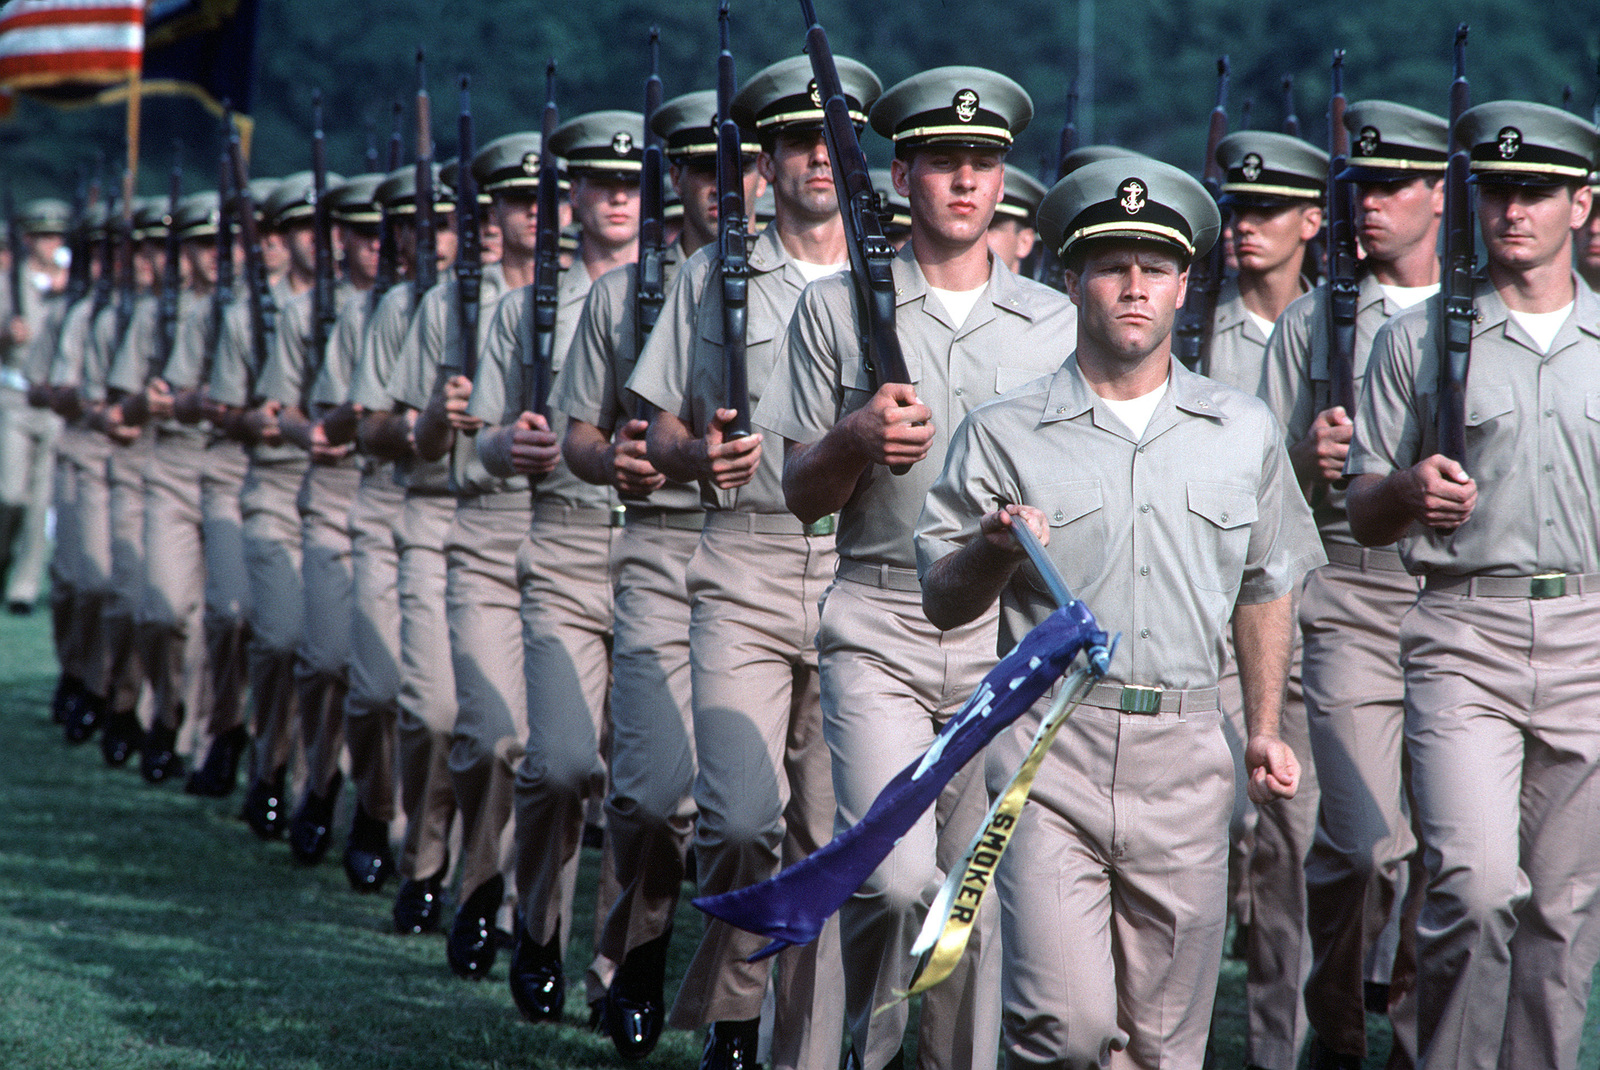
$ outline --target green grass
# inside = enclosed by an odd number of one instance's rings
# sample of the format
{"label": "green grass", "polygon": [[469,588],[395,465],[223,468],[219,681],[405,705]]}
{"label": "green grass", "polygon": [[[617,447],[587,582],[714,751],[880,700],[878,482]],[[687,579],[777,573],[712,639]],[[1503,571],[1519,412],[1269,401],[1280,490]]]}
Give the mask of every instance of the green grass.
{"label": "green grass", "polygon": [[[235,816],[240,800],[196,800],[174,785],[147,787],[133,769],[107,770],[94,745],[69,751],[47,714],[55,671],[43,609],[31,619],[0,616],[0,727],[4,757],[0,782],[0,1066],[37,1070],[243,1068],[283,1070],[579,1068],[622,1065],[605,1039],[586,1032],[581,975],[591,953],[589,928],[597,853],[586,849],[568,969],[567,1023],[535,1026],[521,1021],[508,996],[504,953],[486,983],[458,981],[445,966],[443,937],[398,938],[388,931],[390,896],[362,897],[350,891],[334,856],[315,869],[295,864],[283,843],[261,844]],[[1218,1069],[1243,1066],[1243,965],[1224,963],[1214,1038]],[[645,1065],[653,1070],[690,1070],[698,1061],[700,1038],[671,1030]],[[700,930],[699,918],[685,900],[677,924],[670,978],[681,972]],[[1590,1039],[1581,1066],[1600,1068],[1600,1046]],[[1380,1068],[1387,1044],[1381,1041],[1367,1066]],[[1591,1003],[1589,1037],[1600,1018]]]}

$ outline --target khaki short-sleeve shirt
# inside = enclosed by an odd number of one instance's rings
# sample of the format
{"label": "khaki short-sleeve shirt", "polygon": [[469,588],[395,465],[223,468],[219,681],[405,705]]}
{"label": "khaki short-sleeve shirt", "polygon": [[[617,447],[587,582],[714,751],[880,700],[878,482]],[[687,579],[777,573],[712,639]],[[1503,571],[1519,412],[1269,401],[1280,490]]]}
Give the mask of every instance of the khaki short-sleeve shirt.
{"label": "khaki short-sleeve shirt", "polygon": [[[669,292],[666,305],[627,385],[633,393],[653,405],[682,419],[697,436],[703,435],[717,409],[727,407],[726,372],[723,355],[722,297],[715,246],[706,246],[689,258]],[[769,226],[757,239],[748,257],[750,275],[747,294],[746,362],[752,412],[759,407],[762,391],[777,363],[778,343],[807,283],[780,240],[776,228]],[[759,513],[788,513],[782,490],[783,451],[779,442],[763,441],[761,460],[750,483],[726,492],[703,480],[700,489],[703,508]]]}
{"label": "khaki short-sleeve shirt", "polygon": [[[1018,276],[994,259],[989,284],[961,324],[954,323],[941,301],[932,293],[908,243],[892,265],[896,297],[895,327],[918,398],[931,409],[934,434],[927,457],[902,475],[893,474],[886,466],[874,465],[863,475],[839,516],[837,544],[840,557],[910,569],[917,567],[912,534],[928,491],[938,474],[954,428],[971,409],[1059,367],[1076,340],[1076,309],[1064,294]],[[873,376],[863,360],[862,334],[850,279],[842,275],[822,279],[806,289],[780,345],[773,372],[762,390],[753,422],[789,440],[803,444],[819,440],[839,420],[867,404],[877,390]]]}
{"label": "khaki short-sleeve shirt", "polygon": [[[1575,306],[1545,354],[1511,316],[1495,288],[1480,279],[1475,300],[1477,314],[1465,391],[1466,469],[1478,486],[1478,498],[1471,518],[1453,533],[1443,534],[1415,524],[1398,545],[1407,569],[1415,574],[1524,576],[1553,571],[1582,574],[1600,569],[1600,408],[1600,299],[1577,277]],[[1386,323],[1375,341],[1346,470],[1347,475],[1387,475],[1437,453],[1439,300],[1437,296]]]}
{"label": "khaki short-sleeve shirt", "polygon": [[[596,280],[588,296],[558,384],[552,393],[551,406],[569,417],[588,423],[610,436],[633,415],[637,403],[625,386],[637,363],[635,300],[637,265],[625,265]],[[645,506],[698,513],[701,509],[698,487],[670,481],[648,496]],[[676,243],[668,250],[664,270],[664,292],[670,291],[683,259],[681,244]]]}
{"label": "khaki short-sleeve shirt", "polygon": [[[497,306],[482,350],[468,411],[493,428],[511,424],[527,407],[523,392],[523,360],[533,347],[533,323],[530,286],[507,291]],[[592,281],[580,262],[563,272],[560,279],[551,374],[551,397],[559,390],[567,353],[575,333]],[[562,460],[532,488],[534,501],[576,508],[610,508],[614,497],[610,488],[591,485],[577,478]],[[565,431],[565,415],[551,406],[549,416],[551,430],[561,439]]]}
{"label": "khaki short-sleeve shirt", "polygon": [[1214,317],[1206,375],[1248,394],[1260,396],[1264,361],[1268,339],[1250,314],[1240,295],[1237,280],[1231,277],[1223,285]]}
{"label": "khaki short-sleeve shirt", "polygon": [[[1143,435],[1136,440],[1079,373],[1075,353],[1057,372],[974,410],[954,433],[943,472],[931,490],[915,533],[920,572],[976,536],[980,517],[1007,503],[1022,503],[1041,509],[1050,525],[1049,557],[1109,634],[1122,633],[1108,679],[1164,689],[1215,686],[1222,666],[1223,637],[1236,604],[1268,603],[1292,591],[1307,570],[1325,561],[1306,503],[1294,481],[1278,423],[1259,399],[1187,371],[1173,360],[1167,387]],[[1001,649],[1007,650],[1055,608],[1040,580],[1025,566],[1001,594]]]}

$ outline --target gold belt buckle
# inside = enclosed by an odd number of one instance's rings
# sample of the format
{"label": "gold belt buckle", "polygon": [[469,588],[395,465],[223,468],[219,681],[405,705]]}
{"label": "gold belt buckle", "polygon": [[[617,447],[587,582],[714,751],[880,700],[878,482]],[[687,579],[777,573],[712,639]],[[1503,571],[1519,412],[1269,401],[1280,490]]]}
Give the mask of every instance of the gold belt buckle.
{"label": "gold belt buckle", "polygon": [[1145,714],[1155,714],[1161,711],[1162,690],[1158,688],[1138,685],[1124,685],[1119,701],[1119,708],[1126,712]]}
{"label": "gold belt buckle", "polygon": [[826,536],[834,534],[836,529],[836,515],[830,514],[803,526],[803,535],[814,537]]}
{"label": "gold belt buckle", "polygon": [[1536,600],[1563,597],[1566,593],[1566,585],[1567,573],[1546,573],[1530,577],[1529,597]]}

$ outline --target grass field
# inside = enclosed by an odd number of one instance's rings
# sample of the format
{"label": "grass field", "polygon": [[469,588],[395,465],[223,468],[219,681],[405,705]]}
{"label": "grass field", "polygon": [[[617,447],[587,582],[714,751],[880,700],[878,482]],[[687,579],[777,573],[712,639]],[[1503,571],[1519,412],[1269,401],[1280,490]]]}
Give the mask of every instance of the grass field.
{"label": "grass field", "polygon": [[[47,714],[55,673],[44,614],[25,619],[0,616],[0,727],[4,757],[0,779],[0,1066],[33,1070],[259,1068],[266,1070],[497,1070],[501,1068],[577,1068],[622,1065],[606,1040],[585,1031],[581,976],[591,951],[588,931],[597,854],[587,849],[571,952],[566,1024],[532,1026],[519,1019],[507,991],[505,954],[486,983],[463,982],[448,972],[442,936],[399,938],[388,932],[389,895],[369,899],[350,892],[334,853],[318,868],[296,865],[284,843],[262,844],[235,817],[239,800],[197,800],[174,785],[147,787],[133,769],[107,770],[93,745],[69,751]],[[1243,1066],[1243,966],[1225,962],[1214,1039],[1218,1069]],[[644,1067],[691,1070],[698,1061],[700,1037],[670,1030]],[[680,972],[699,933],[698,914],[685,904],[678,919],[670,977]],[[1591,1004],[1591,1036],[1581,1065],[1588,1070],[1600,1064],[1592,1034],[1597,1014]],[[1382,1067],[1382,1045],[1367,1065]]]}

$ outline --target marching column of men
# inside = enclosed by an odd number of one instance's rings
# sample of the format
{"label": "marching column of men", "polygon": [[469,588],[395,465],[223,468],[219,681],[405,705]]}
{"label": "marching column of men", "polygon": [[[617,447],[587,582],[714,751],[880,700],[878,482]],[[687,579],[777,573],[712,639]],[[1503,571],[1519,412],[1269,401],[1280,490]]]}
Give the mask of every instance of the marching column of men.
{"label": "marching column of men", "polygon": [[[1119,643],[1109,667],[1047,749],[956,973],[922,998],[915,1062],[924,1068],[1202,1065],[1230,909],[1247,969],[1246,1067],[1292,1070],[1360,1067],[1372,1011],[1391,1019],[1393,1067],[1574,1066],[1600,943],[1600,736],[1592,723],[1600,522],[1589,487],[1600,479],[1600,130],[1566,111],[1507,100],[1467,110],[1452,133],[1468,155],[1486,271],[1452,305],[1439,294],[1450,124],[1384,99],[1350,104],[1345,168],[1296,136],[1244,130],[1216,144],[1220,199],[1178,169],[1109,145],[1070,153],[1050,190],[1005,162],[1034,105],[1020,84],[982,67],[940,66],[888,88],[860,62],[835,60],[850,121],[893,145],[879,196],[902,242],[887,270],[907,382],[887,381],[871,354],[812,61],[795,56],[758,71],[731,95],[692,91],[641,114],[590,110],[542,135],[515,131],[433,171],[431,204],[414,166],[347,179],[305,172],[229,191],[74,208],[50,198],[24,206],[0,311],[0,569],[13,612],[32,610],[55,510],[49,598],[61,676],[51,711],[72,744],[100,733],[103,758],[203,796],[230,796],[247,761],[242,819],[314,866],[339,837],[351,888],[376,894],[398,873],[391,923],[400,936],[447,929],[445,961],[462,978],[487,977],[505,947],[514,1004],[532,1022],[564,1019],[572,925],[594,927],[582,999],[624,1059],[649,1056],[666,1025],[704,1032],[703,1068],[901,1068],[922,923],[1019,762],[1053,694],[956,777],[812,942],[761,960],[761,938],[709,919],[668,1006],[668,954],[684,879],[708,896],[756,885],[856,823],[1053,604],[1013,530],[1022,524]],[[641,177],[649,138],[662,140],[683,222],[659,252],[659,316],[642,316]],[[1174,326],[1196,263],[1219,240],[1236,267],[1215,295],[1203,368],[1181,364]],[[1360,260],[1353,278],[1306,277],[1334,182],[1349,187]],[[721,210],[738,193],[750,218],[766,190],[773,218],[729,265]],[[581,846],[603,847],[594,918],[574,917]],[[1471,358],[1452,395],[1440,338],[1465,325]],[[1060,264],[1064,293],[1026,277],[1042,250]],[[455,214],[472,209],[482,241],[458,250]],[[1440,430],[1458,404],[1464,448]]]}

